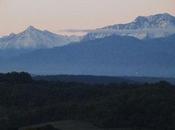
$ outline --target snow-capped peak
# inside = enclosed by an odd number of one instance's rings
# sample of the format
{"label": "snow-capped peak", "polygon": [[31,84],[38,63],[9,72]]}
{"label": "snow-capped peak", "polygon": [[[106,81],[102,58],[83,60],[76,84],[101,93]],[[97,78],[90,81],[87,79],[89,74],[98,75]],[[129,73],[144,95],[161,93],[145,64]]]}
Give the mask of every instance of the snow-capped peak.
{"label": "snow-capped peak", "polygon": [[34,28],[36,27],[30,26],[27,29],[20,33],[16,34],[11,34],[7,36],[0,38],[0,49],[34,49],[45,48],[49,48],[66,45],[67,44],[71,42],[74,42],[75,40],[67,36],[60,35],[53,33],[52,33],[48,31],[44,31]]}

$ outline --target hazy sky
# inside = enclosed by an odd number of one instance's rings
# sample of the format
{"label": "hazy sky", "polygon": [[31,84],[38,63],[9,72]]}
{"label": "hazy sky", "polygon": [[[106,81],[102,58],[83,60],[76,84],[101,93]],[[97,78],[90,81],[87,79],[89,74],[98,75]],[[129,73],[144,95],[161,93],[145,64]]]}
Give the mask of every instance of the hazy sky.
{"label": "hazy sky", "polygon": [[59,30],[68,29],[88,29],[100,27],[107,25],[118,23],[125,23],[133,20],[136,16],[141,15],[147,15],[165,12],[172,13],[170,14],[175,15],[175,0],[0,0],[0,35],[4,35],[12,32],[16,33],[24,30],[27,26],[32,25],[38,28],[42,29],[46,29],[55,32],[59,32]]}

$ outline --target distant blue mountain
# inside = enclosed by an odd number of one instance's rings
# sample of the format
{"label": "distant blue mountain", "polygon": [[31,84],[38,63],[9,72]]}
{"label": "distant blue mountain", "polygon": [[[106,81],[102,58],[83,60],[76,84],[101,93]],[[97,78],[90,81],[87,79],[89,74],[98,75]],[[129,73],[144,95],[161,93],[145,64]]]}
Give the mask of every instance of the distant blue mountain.
{"label": "distant blue mountain", "polygon": [[58,47],[49,49],[44,49],[38,50],[7,59],[1,59],[2,63],[0,66],[0,71],[26,71],[30,72],[34,74],[66,74],[101,75],[109,75],[132,76],[150,76],[171,77],[175,77],[175,68],[174,70],[175,62],[175,35],[164,38],[150,39],[140,40],[136,38],[127,36],[119,36],[113,35],[102,39],[98,39],[87,41],[83,41],[79,43],[73,43],[62,47]]}

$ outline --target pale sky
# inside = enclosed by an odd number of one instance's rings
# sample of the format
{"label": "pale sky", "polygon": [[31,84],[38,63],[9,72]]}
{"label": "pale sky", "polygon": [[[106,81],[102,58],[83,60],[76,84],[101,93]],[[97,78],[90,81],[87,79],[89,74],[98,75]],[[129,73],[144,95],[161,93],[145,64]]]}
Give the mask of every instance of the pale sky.
{"label": "pale sky", "polygon": [[68,29],[91,29],[113,24],[130,22],[132,20],[137,16],[141,15],[142,16],[165,12],[170,14],[175,15],[175,0],[0,0],[0,35],[6,35],[12,32],[16,33],[20,32],[30,25],[34,26],[40,29],[46,29],[57,33],[61,30]]}

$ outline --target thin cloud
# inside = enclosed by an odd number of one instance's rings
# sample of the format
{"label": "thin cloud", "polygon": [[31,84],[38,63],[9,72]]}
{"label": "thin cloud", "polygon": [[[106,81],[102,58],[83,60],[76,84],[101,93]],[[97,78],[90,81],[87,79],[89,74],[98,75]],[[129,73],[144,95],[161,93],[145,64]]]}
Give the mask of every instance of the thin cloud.
{"label": "thin cloud", "polygon": [[94,31],[94,29],[67,29],[63,30],[60,30],[60,32],[64,32],[73,33],[88,33]]}

